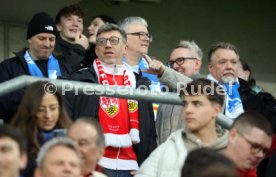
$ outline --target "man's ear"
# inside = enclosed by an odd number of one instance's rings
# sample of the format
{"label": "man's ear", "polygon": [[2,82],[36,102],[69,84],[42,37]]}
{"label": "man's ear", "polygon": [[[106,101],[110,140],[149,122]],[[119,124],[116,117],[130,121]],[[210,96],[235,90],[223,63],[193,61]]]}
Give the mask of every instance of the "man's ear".
{"label": "man's ear", "polygon": [[220,112],[221,112],[222,106],[220,104],[216,103],[213,105],[214,109],[214,116],[213,117],[217,118]]}
{"label": "man's ear", "polygon": [[238,133],[236,129],[234,128],[233,128],[229,130],[228,141],[228,143],[232,143],[236,137]]}
{"label": "man's ear", "polygon": [[98,56],[98,46],[96,44],[95,49],[96,56]]}
{"label": "man's ear", "polygon": [[128,46],[126,43],[125,46],[123,48],[123,56],[125,56],[127,52]]}
{"label": "man's ear", "polygon": [[26,165],[27,167],[28,157],[26,151],[25,153],[24,151],[21,155],[20,160],[20,169],[25,169]]}
{"label": "man's ear", "polygon": [[60,32],[62,28],[60,24],[56,24],[56,27],[59,32]]}
{"label": "man's ear", "polygon": [[209,73],[211,73],[213,67],[211,63],[209,63],[208,66]]}
{"label": "man's ear", "polygon": [[250,74],[250,71],[246,70],[244,72],[247,78],[247,80],[251,79],[249,78]]}
{"label": "man's ear", "polygon": [[199,59],[196,59],[195,64],[195,69],[198,71],[200,71],[202,63],[203,62]]}

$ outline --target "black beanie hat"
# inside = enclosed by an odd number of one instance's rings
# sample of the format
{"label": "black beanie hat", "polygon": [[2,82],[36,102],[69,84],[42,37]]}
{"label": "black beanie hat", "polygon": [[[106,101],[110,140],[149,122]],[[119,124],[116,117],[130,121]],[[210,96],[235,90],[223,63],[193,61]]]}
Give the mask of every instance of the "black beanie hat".
{"label": "black beanie hat", "polygon": [[27,34],[27,39],[29,39],[33,36],[40,33],[50,33],[55,35],[56,36],[57,34],[55,24],[53,20],[49,15],[44,12],[40,12],[40,13],[35,14],[31,20],[28,25]]}

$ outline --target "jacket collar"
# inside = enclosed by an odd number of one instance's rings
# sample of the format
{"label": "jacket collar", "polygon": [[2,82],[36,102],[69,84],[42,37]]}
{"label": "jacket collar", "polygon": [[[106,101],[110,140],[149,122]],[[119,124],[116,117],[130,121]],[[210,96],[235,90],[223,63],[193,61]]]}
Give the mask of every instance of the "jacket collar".
{"label": "jacket collar", "polygon": [[[226,148],[228,140],[228,131],[225,129],[224,129],[218,125],[216,125],[216,130],[218,138],[216,142],[217,143],[212,144],[211,147],[212,148],[216,150],[221,150]],[[203,146],[204,146],[200,139],[198,138],[186,128],[183,131],[183,138],[186,139],[187,139],[195,144],[200,147]]]}

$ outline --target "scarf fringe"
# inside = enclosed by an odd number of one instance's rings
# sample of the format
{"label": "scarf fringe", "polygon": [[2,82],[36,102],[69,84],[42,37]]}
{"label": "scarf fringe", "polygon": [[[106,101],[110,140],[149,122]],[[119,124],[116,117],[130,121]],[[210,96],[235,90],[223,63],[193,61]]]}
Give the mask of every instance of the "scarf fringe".
{"label": "scarf fringe", "polygon": [[136,129],[133,128],[131,129],[129,134],[133,143],[134,144],[138,144],[140,142],[139,131]]}
{"label": "scarf fringe", "polygon": [[109,133],[105,133],[104,136],[105,136],[105,140],[106,146],[117,147],[115,148],[124,147],[128,147],[132,146],[132,142],[131,137],[129,134],[125,134],[121,135]]}

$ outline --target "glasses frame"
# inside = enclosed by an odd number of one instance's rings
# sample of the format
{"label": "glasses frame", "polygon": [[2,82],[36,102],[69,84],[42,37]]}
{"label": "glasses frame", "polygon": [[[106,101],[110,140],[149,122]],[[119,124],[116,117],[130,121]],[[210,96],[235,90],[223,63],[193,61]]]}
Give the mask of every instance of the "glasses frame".
{"label": "glasses frame", "polygon": [[130,35],[139,36],[140,41],[141,40],[145,40],[145,36],[147,36],[147,37],[151,43],[153,39],[153,38],[151,34],[143,32],[134,32],[132,33],[127,33],[127,35]]}
{"label": "glasses frame", "polygon": [[[96,40],[96,44],[100,46],[106,46],[107,45],[107,41],[109,41],[111,45],[118,45],[121,39],[122,38],[120,38],[116,36],[112,36],[109,38],[102,38],[104,37],[98,38]],[[114,43],[114,40],[112,43],[112,39],[116,39],[118,41]],[[100,40],[103,40],[104,42],[105,43],[100,43]]]}
{"label": "glasses frame", "polygon": [[178,58],[177,58],[173,61],[168,61],[167,64],[170,68],[172,68],[174,64],[175,63],[180,66],[181,65],[187,60],[195,60],[198,58],[194,57],[180,57]]}
{"label": "glasses frame", "polygon": [[267,154],[268,156],[269,148],[265,148],[259,144],[254,142],[253,142],[246,137],[238,130],[237,129],[237,133],[250,145],[250,149],[252,154],[258,154],[261,150],[263,154],[266,158]]}

